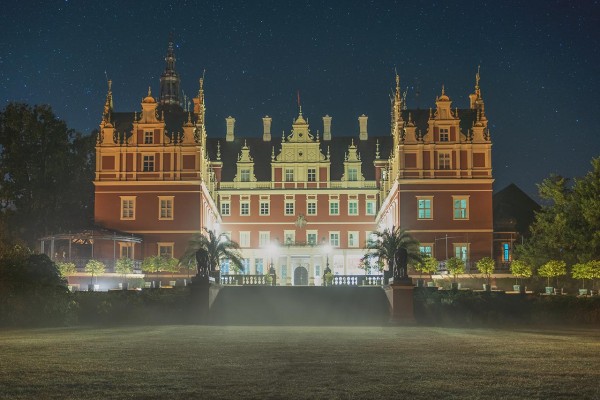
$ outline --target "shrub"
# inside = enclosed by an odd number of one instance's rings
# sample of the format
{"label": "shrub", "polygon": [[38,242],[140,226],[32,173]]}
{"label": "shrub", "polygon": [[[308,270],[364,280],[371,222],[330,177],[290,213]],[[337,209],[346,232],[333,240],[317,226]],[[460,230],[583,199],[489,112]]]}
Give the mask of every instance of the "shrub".
{"label": "shrub", "polygon": [[[554,277],[558,279],[558,276],[562,276],[566,275],[566,263],[563,261],[554,260],[550,260],[545,264],[540,267],[538,271],[538,275],[548,278],[547,279],[548,286],[550,286],[550,278]],[[558,281],[557,284],[558,287]]]}

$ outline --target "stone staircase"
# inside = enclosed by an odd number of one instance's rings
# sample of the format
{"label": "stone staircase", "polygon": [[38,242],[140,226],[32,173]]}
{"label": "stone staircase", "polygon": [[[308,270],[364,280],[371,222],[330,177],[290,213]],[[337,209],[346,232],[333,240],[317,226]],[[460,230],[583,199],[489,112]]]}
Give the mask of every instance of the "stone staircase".
{"label": "stone staircase", "polygon": [[389,304],[384,291],[381,287],[336,287],[302,286],[221,286],[211,303],[210,312],[210,323],[220,325],[357,325],[361,326],[370,325],[380,326],[387,324],[389,317]]}

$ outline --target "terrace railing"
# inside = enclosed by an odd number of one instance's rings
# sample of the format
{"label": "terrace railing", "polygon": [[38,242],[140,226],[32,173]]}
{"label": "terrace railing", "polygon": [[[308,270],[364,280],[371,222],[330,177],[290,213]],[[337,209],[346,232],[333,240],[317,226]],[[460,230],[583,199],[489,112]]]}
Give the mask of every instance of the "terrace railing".
{"label": "terrace railing", "polygon": [[383,286],[383,275],[334,275],[331,282],[331,286]]}
{"label": "terrace railing", "polygon": [[223,285],[230,285],[253,286],[268,286],[275,285],[276,281],[276,277],[273,275],[259,275],[261,274],[254,275],[232,274],[231,275],[225,274],[220,276],[220,283]]}

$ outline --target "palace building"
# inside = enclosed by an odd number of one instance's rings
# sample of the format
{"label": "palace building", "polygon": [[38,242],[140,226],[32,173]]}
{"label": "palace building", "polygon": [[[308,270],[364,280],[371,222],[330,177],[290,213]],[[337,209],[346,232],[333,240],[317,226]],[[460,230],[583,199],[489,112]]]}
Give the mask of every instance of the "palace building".
{"label": "palace building", "polygon": [[[155,99],[150,88],[136,111],[124,112],[114,110],[110,81],[96,145],[95,222],[100,227],[141,238],[109,244],[95,252],[138,259],[159,254],[181,257],[191,235],[206,228],[224,233],[240,244],[247,274],[264,274],[273,264],[280,284],[308,285],[320,283],[326,264],[338,275],[365,274],[358,266],[372,231],[398,226],[407,230],[421,242],[422,250],[441,260],[457,255],[469,263],[491,254],[493,241],[491,143],[478,74],[469,109],[451,109],[452,102],[443,87],[431,110],[408,109],[402,96],[398,76],[391,111],[391,128],[389,132],[369,133],[367,115],[358,116],[358,134],[335,136],[331,130],[332,117],[325,115],[318,127],[310,126],[300,106],[289,129],[281,138],[271,135],[271,116],[263,117],[263,137],[238,137],[235,132],[235,117],[226,118],[226,136],[217,138],[206,126],[203,78],[199,80],[198,93],[188,111],[180,93],[180,79],[175,70],[175,57],[171,41],[168,50],[165,70],[160,79],[160,94]],[[230,272],[226,261],[221,268],[223,274]]]}

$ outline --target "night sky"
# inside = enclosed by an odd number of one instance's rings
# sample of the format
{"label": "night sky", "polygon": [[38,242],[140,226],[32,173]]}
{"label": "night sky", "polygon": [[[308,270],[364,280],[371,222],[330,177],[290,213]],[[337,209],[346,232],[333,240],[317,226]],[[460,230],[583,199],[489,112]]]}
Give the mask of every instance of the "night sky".
{"label": "night sky", "polygon": [[106,73],[113,82],[115,111],[139,111],[141,98],[145,96],[149,85],[157,96],[170,31],[174,32],[178,70],[185,93],[194,96],[198,91],[198,79],[206,69],[205,87],[208,135],[214,137],[225,137],[225,116],[236,117],[236,136],[262,135],[262,117],[267,114],[273,118],[273,135],[290,130],[292,118],[297,114],[296,96],[299,89],[304,113],[313,131],[322,130],[322,115],[332,115],[332,135],[358,135],[358,114],[369,115],[369,134],[389,134],[389,96],[394,86],[394,70],[399,73],[403,90],[408,87],[408,108],[430,108],[444,85],[454,107],[467,108],[477,68],[481,64],[481,86],[493,142],[493,162],[496,191],[513,182],[533,196],[536,192],[535,184],[553,172],[568,176],[580,176],[590,169],[590,158],[600,155],[600,131],[596,117],[600,108],[600,5],[598,1],[412,1],[260,1],[180,1],[35,1],[4,1],[0,18],[0,89],[2,106],[11,101],[51,105],[58,116],[73,128],[88,134],[99,125],[106,92]]}

